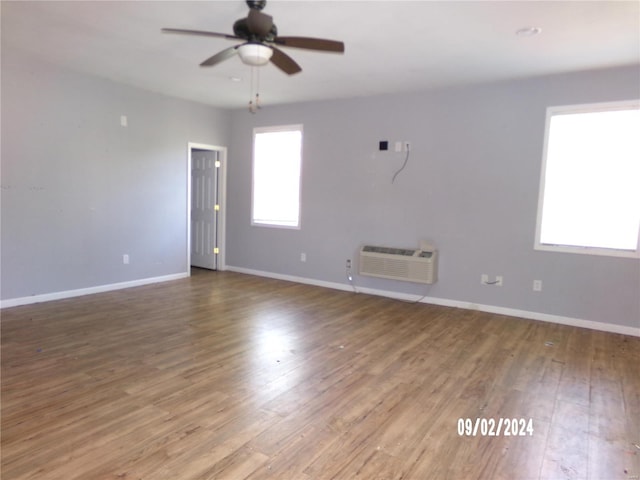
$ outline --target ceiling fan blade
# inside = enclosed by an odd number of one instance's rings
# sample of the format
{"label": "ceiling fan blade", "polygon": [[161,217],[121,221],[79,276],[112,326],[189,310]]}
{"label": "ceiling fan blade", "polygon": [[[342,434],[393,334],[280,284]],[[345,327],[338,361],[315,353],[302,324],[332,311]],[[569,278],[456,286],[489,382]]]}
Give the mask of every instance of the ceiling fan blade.
{"label": "ceiling fan blade", "polygon": [[274,43],[285,47],[289,47],[322,51],[344,53],[345,49],[344,43],[340,41],[306,37],[290,37],[292,36],[282,37],[275,37]]}
{"label": "ceiling fan blade", "polygon": [[272,46],[273,54],[270,60],[273,64],[284,72],[290,75],[300,72],[302,69],[292,58],[280,50]]}
{"label": "ceiling fan blade", "polygon": [[261,12],[261,11],[252,8],[249,12],[247,19],[247,25],[250,32],[257,36],[261,38],[265,37],[271,30],[273,26],[273,20],[271,16]]}
{"label": "ceiling fan blade", "polygon": [[162,28],[162,33],[172,33],[193,35],[202,36],[206,36],[222,38],[233,39],[239,39],[240,37],[233,35],[207,31],[193,30],[182,29],[168,28]]}
{"label": "ceiling fan blade", "polygon": [[233,46],[219,52],[206,60],[200,64],[201,67],[212,66],[217,64],[237,54],[237,46]]}

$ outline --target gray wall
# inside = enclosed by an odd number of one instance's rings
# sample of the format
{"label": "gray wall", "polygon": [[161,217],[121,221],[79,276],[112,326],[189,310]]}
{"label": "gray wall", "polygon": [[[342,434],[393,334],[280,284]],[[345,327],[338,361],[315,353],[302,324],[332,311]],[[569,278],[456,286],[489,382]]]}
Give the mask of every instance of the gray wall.
{"label": "gray wall", "polygon": [[[236,267],[346,285],[344,260],[356,259],[359,246],[366,243],[413,247],[422,239],[432,240],[440,249],[440,280],[432,287],[357,276],[356,283],[362,287],[558,315],[625,326],[639,326],[640,265],[637,260],[533,251],[545,110],[546,106],[638,98],[639,69],[616,69],[421,93],[274,107],[267,104],[256,116],[242,110],[230,112],[150,93],[42,63],[2,47],[1,299],[9,299],[182,273],[186,271],[186,146],[188,141],[229,146],[227,217],[227,264]],[[303,123],[305,135],[302,190],[302,230],[284,230],[250,226],[252,127]],[[404,159],[402,154],[377,151],[378,140],[410,140],[413,146],[409,163],[393,185],[390,180]],[[495,288],[479,285],[480,274],[504,275],[505,287]],[[533,279],[544,280],[543,292],[535,293],[530,287]],[[120,115],[128,115],[129,127],[120,127]],[[121,263],[124,253],[131,255],[131,265]],[[300,252],[307,253],[307,263],[300,262]]]}
{"label": "gray wall", "polygon": [[[355,282],[363,287],[508,308],[626,326],[640,326],[640,263],[634,259],[542,252],[533,250],[546,106],[639,98],[639,69],[625,68],[443,90],[424,93],[263,108],[257,115],[235,110],[232,115],[229,174],[227,265],[327,282],[345,283],[345,259],[356,259],[359,246],[365,243],[416,248],[420,239],[431,239],[440,249],[440,281],[430,287],[358,276]],[[252,127],[295,123],[304,124],[301,231],[250,226]],[[413,146],[408,166],[391,185],[391,178],[404,159],[402,154],[378,151],[378,140],[410,140]],[[480,285],[480,273],[505,276],[502,289]],[[532,292],[533,279],[543,280],[543,292]],[[308,254],[306,263],[300,262],[300,252]]]}
{"label": "gray wall", "polygon": [[[2,140],[1,297],[7,299],[86,288],[186,272],[186,234],[187,146],[188,141],[219,145],[228,144],[229,112],[155,94],[77,73],[30,59],[26,54],[2,47]],[[120,115],[128,116],[128,128],[120,127]],[[130,254],[130,265],[123,265],[122,254]]]}

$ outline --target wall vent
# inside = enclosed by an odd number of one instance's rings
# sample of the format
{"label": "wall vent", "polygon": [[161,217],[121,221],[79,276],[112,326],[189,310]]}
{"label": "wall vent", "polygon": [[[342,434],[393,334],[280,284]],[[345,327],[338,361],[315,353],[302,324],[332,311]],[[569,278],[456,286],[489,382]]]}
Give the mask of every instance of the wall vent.
{"label": "wall vent", "polygon": [[399,280],[431,284],[437,282],[437,250],[408,249],[365,245],[360,249],[359,268],[359,274],[364,275]]}

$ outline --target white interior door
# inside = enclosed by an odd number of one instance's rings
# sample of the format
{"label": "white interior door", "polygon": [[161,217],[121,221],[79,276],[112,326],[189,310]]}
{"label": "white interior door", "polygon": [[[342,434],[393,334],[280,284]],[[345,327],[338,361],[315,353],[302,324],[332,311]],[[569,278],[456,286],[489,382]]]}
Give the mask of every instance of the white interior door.
{"label": "white interior door", "polygon": [[192,172],[191,185],[191,265],[202,268],[217,270],[220,248],[218,239],[220,206],[219,189],[220,152],[216,150],[191,149],[191,167]]}

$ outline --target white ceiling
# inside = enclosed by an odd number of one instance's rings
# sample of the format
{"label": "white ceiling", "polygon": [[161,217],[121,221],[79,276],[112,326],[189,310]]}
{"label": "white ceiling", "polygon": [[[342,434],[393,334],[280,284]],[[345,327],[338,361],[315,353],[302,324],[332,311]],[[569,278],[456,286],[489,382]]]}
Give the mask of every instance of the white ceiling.
{"label": "white ceiling", "polygon": [[[320,37],[345,41],[345,55],[285,49],[303,67],[303,72],[289,77],[272,65],[259,68],[262,105],[424,90],[433,87],[508,79],[640,63],[640,2],[636,1],[529,1],[297,1],[269,0],[264,12],[273,16],[280,35]],[[203,60],[234,43],[225,39],[160,33],[162,27],[208,30],[232,34],[232,22],[247,15],[248,8],[243,0],[210,1],[1,1],[2,47],[14,47],[67,67],[157,92],[226,108],[246,107],[250,96],[251,69],[234,57],[215,67],[198,67]],[[514,31],[527,26],[541,27],[542,33],[533,37],[518,37]]]}

